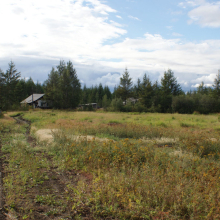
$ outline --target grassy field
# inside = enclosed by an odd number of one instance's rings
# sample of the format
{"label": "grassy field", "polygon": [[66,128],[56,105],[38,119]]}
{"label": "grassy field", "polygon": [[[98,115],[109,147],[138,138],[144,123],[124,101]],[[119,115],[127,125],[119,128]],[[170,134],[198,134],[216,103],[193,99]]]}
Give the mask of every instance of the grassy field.
{"label": "grassy field", "polygon": [[[220,161],[220,118],[219,114],[211,115],[195,115],[136,113],[77,112],[49,110],[43,111],[9,112],[0,119],[0,130],[3,177],[3,183],[5,198],[4,209],[8,217],[19,219],[220,219]],[[8,116],[17,116],[16,120]]]}

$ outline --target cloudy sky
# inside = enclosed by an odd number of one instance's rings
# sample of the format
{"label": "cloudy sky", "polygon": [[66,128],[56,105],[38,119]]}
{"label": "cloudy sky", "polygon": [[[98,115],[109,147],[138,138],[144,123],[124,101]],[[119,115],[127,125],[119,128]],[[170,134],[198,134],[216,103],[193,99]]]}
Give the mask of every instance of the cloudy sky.
{"label": "cloudy sky", "polygon": [[45,82],[52,66],[56,67],[61,59],[66,61],[71,60],[76,68],[79,79],[88,86],[95,85],[101,83],[106,84],[113,88],[118,82],[126,66],[135,84],[137,78],[142,78],[144,73],[150,76],[152,81],[159,80],[166,69],[172,69],[179,82],[184,89],[193,89],[203,81],[207,85],[211,85],[220,67],[220,1],[204,0],[75,0],[0,0],[0,67],[4,72],[7,68],[8,64],[12,59],[23,77],[27,78],[31,77],[35,81]]}

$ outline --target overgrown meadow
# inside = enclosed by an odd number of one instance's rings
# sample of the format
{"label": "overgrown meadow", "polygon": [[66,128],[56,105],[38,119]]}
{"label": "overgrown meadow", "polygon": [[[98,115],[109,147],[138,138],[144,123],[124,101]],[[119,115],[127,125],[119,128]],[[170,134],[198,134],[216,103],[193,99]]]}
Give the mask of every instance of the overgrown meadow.
{"label": "overgrown meadow", "polygon": [[[6,215],[19,219],[220,219],[220,172],[219,168],[220,148],[220,118],[219,114],[209,115],[194,115],[138,113],[75,112],[50,110],[36,111],[24,112],[8,112],[0,121],[1,147],[4,172],[3,179]],[[16,116],[14,119],[8,116]]]}

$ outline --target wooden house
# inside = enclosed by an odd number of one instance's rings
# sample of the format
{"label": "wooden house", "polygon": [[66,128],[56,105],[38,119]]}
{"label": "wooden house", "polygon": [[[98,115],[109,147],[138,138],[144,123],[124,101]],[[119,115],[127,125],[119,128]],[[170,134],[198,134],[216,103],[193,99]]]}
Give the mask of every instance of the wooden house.
{"label": "wooden house", "polygon": [[43,96],[46,94],[32,94],[21,102],[20,101],[21,105],[26,105],[26,104],[34,106],[32,107],[34,108],[49,108],[48,101],[44,100],[43,101]]}

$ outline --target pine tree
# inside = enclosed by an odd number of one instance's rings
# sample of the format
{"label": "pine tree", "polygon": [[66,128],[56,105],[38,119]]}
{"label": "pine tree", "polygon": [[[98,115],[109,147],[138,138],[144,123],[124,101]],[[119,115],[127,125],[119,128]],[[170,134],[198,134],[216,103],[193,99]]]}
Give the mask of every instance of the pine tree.
{"label": "pine tree", "polygon": [[111,100],[112,98],[112,94],[108,86],[105,86],[104,89],[104,95],[107,95],[107,99]]}
{"label": "pine tree", "polygon": [[46,80],[44,84],[45,84],[45,99],[50,100],[52,103],[53,107],[57,108],[61,108],[62,104],[61,102],[62,100],[62,93],[60,87],[60,77],[58,73],[59,72],[54,69],[56,68],[52,68],[52,69],[49,75],[48,74],[48,79]]}
{"label": "pine tree", "polygon": [[48,79],[45,83],[45,90],[46,98],[52,101],[54,107],[61,108],[75,108],[79,104],[81,95],[81,85],[77,76],[76,70],[73,67],[72,61],[68,61],[66,65],[64,61],[60,61],[60,63],[57,67],[57,71],[53,67],[48,77]]}
{"label": "pine tree", "polygon": [[215,80],[214,78],[213,91],[214,97],[219,98],[220,96],[220,70],[218,70],[218,75],[217,73]]}
{"label": "pine tree", "polygon": [[139,98],[141,90],[141,81],[138,77],[137,83],[134,87],[134,98],[137,98],[135,99]]}
{"label": "pine tree", "polygon": [[176,96],[181,94],[182,92],[180,85],[178,84],[173,72],[171,69],[168,69],[167,73],[165,70],[164,75],[164,76],[161,80],[161,104],[162,112],[171,112],[172,98],[172,96]]}
{"label": "pine tree", "polygon": [[151,82],[149,76],[146,76],[146,73],[143,78],[143,82],[141,83],[140,94],[140,98],[141,98],[140,100],[143,105],[147,108],[150,108],[152,104],[153,92],[153,87]]}
{"label": "pine tree", "polygon": [[102,108],[103,106],[104,110],[108,110],[106,109],[110,106],[110,102],[111,102],[108,98],[106,93],[103,97],[102,104]]}
{"label": "pine tree", "polygon": [[18,82],[21,75],[20,74],[15,67],[15,65],[12,61],[9,63],[9,67],[5,74],[4,72],[1,72],[1,77],[3,81],[4,93],[2,94],[3,98],[4,107],[7,109],[9,109],[12,105],[16,103],[16,97],[15,88]]}
{"label": "pine tree", "polygon": [[4,74],[2,70],[0,68],[0,111],[2,107],[3,109],[4,105],[4,100],[3,96],[4,92],[4,79],[3,74]]}
{"label": "pine tree", "polygon": [[203,95],[205,94],[208,95],[208,89],[205,85],[203,81],[201,83],[197,88],[197,93]]}
{"label": "pine tree", "polygon": [[126,68],[124,73],[120,79],[120,84],[117,90],[117,93],[122,99],[126,104],[126,100],[132,95],[132,80],[129,75],[129,73],[127,69],[128,68]]}

